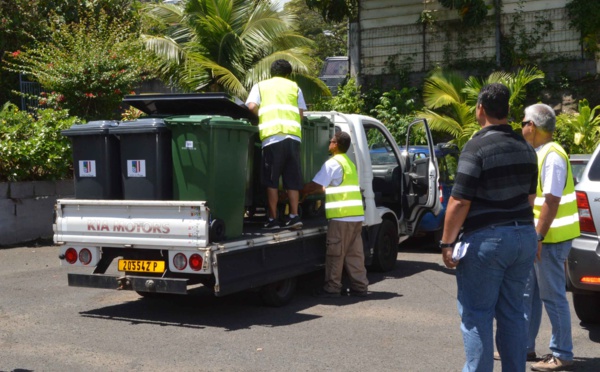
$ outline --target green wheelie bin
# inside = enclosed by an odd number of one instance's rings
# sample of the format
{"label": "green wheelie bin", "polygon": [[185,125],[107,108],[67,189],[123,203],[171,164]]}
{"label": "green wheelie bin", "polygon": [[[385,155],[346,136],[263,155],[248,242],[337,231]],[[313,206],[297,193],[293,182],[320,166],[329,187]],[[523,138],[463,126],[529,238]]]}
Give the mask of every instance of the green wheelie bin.
{"label": "green wheelie bin", "polygon": [[[304,183],[310,182],[328,159],[329,157],[329,142],[334,133],[334,125],[329,118],[321,116],[307,116],[302,123],[302,135],[301,156],[302,172]],[[302,213],[304,217],[314,217],[320,215],[324,215],[324,194],[315,194],[307,196],[302,205]]]}
{"label": "green wheelie bin", "polygon": [[173,177],[173,194],[175,200],[199,200],[206,201],[211,213],[210,230],[210,241],[236,238],[242,235],[247,189],[249,185],[249,173],[254,145],[251,140],[258,131],[258,128],[245,119],[235,119],[225,116],[195,115],[165,117],[165,123],[171,129],[172,143]]}

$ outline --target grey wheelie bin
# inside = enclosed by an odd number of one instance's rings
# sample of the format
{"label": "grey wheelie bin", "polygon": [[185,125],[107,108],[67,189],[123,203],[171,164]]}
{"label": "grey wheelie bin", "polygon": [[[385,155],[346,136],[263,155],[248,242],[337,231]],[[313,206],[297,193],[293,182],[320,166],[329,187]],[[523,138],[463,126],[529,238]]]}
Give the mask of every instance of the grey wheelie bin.
{"label": "grey wheelie bin", "polygon": [[72,142],[74,169],[75,197],[79,199],[122,199],[123,195],[120,174],[120,154],[119,141],[117,137],[109,133],[109,129],[118,127],[118,121],[93,121],[86,124],[74,125],[70,128],[60,133],[70,138]]}
{"label": "grey wheelie bin", "polygon": [[172,170],[171,147],[171,134],[163,119],[157,118],[145,118],[137,120],[121,122],[119,126],[110,129],[109,132],[119,137],[120,141],[120,152],[121,174],[123,189],[123,199],[128,200],[172,200]]}

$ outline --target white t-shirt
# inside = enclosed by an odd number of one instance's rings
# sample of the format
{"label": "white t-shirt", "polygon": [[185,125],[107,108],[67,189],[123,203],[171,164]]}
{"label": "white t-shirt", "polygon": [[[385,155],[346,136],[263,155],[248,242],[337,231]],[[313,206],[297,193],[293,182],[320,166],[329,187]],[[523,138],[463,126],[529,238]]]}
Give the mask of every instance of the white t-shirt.
{"label": "white t-shirt", "polygon": [[[332,158],[331,158],[325,162],[319,171],[315,176],[312,181],[318,184],[326,187],[329,186],[338,186],[342,183],[343,179],[343,169],[340,163]],[[364,216],[349,216],[351,217],[333,218],[333,220],[351,222],[360,222],[364,221]]]}
{"label": "white t-shirt", "polygon": [[[298,136],[278,134],[265,139],[262,143],[263,148],[271,144],[276,143],[288,138],[301,142],[301,140]],[[253,103],[260,106],[261,100],[260,91],[256,83],[252,88],[250,92],[246,101],[246,105]],[[307,108],[303,95],[302,90],[298,87],[298,98],[297,100],[298,108],[302,110],[306,110]]]}
{"label": "white t-shirt", "polygon": [[[556,197],[562,197],[564,189],[566,185],[567,169],[567,165],[565,159],[560,155],[554,151],[550,151],[546,157],[541,171],[542,189],[543,194],[551,194]],[[535,150],[539,152],[542,147],[542,145]]]}

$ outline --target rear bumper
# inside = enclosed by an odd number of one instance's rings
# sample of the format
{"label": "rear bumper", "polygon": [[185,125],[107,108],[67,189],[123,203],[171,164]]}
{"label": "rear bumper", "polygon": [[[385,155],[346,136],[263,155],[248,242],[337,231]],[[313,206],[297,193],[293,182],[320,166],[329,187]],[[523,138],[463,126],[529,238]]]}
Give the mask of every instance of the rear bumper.
{"label": "rear bumper", "polygon": [[590,237],[583,235],[573,240],[572,247],[567,262],[567,272],[571,291],[578,292],[600,292],[600,285],[586,284],[580,282],[580,279],[585,276],[591,276],[600,277],[600,243],[597,237]]}
{"label": "rear bumper", "polygon": [[101,274],[78,274],[70,273],[68,276],[68,286],[122,290],[131,290],[139,292],[169,293],[174,294],[187,294],[188,279],[166,278],[131,276],[129,275],[117,276]]}

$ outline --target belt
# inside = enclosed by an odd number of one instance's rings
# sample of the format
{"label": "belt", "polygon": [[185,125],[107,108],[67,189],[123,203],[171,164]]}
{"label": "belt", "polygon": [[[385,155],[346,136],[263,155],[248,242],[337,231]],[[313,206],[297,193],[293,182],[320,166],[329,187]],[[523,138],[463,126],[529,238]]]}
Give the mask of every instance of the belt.
{"label": "belt", "polygon": [[500,223],[496,224],[492,224],[492,226],[500,227],[503,226],[523,226],[532,225],[535,223],[532,221],[510,221],[508,222]]}

